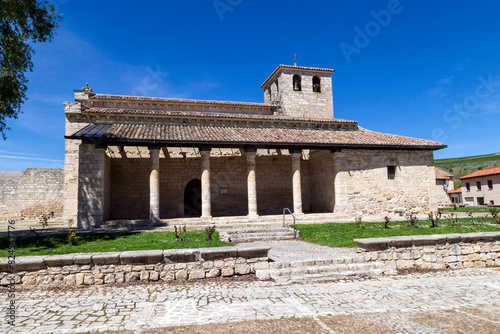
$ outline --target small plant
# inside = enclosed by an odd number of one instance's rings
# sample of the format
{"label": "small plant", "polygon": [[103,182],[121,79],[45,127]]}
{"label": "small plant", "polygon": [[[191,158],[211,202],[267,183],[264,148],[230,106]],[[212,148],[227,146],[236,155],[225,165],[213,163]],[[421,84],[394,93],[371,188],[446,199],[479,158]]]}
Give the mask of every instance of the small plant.
{"label": "small plant", "polygon": [[67,238],[68,238],[68,242],[72,245],[76,245],[77,243],[77,241],[78,237],[77,237],[75,232],[70,232]]}
{"label": "small plant", "polygon": [[476,225],[473,214],[472,210],[471,212],[470,210],[467,214],[467,215],[471,221],[471,223],[472,225]]}
{"label": "small plant", "polygon": [[428,217],[431,222],[431,227],[434,228],[438,226],[438,223],[443,213],[443,212],[440,208],[436,213],[432,212],[431,211],[428,215]]}
{"label": "small plant", "polygon": [[48,222],[53,216],[54,218],[54,212],[52,211],[47,214],[42,214],[39,218],[39,224],[41,224],[41,229],[37,230],[36,226],[31,226],[30,228],[30,232],[34,234],[36,239],[36,247],[38,247],[41,239],[41,231],[48,226]]}
{"label": "small plant", "polygon": [[457,210],[458,206],[457,203],[453,202],[455,203],[452,204],[453,210]]}
{"label": "small plant", "polygon": [[361,228],[362,224],[362,217],[357,217],[355,220],[356,228]]}
{"label": "small plant", "polygon": [[390,222],[391,218],[387,216],[384,217],[385,222],[384,224],[384,228],[388,229],[389,228],[388,223]]}
{"label": "small plant", "polygon": [[489,210],[490,213],[493,218],[493,219],[496,224],[500,224],[500,218],[499,213],[495,207],[490,207]]}
{"label": "small plant", "polygon": [[452,226],[458,226],[458,218],[457,214],[453,213],[450,213],[448,217]]}
{"label": "small plant", "polygon": [[73,229],[74,222],[71,218],[68,222],[68,224],[69,232],[67,237],[69,244],[74,245],[76,245],[79,237],[76,236],[76,232]]}
{"label": "small plant", "polygon": [[406,219],[408,223],[409,227],[413,227],[416,228],[418,227],[418,223],[419,221],[417,217],[414,213],[410,212],[406,214]]}
{"label": "small plant", "polygon": [[204,231],[205,231],[206,236],[206,240],[208,241],[212,241],[213,240],[212,237],[213,234],[216,230],[216,226],[214,225],[210,225],[212,226],[207,226]]}
{"label": "small plant", "polygon": [[484,225],[487,221],[488,215],[486,214],[479,219],[479,223],[480,225]]}
{"label": "small plant", "polygon": [[[185,241],[186,237],[186,225],[182,226],[181,228],[181,226],[177,227],[178,226],[174,226],[175,232],[175,234],[177,241]],[[182,232],[183,232],[183,236],[181,237]]]}

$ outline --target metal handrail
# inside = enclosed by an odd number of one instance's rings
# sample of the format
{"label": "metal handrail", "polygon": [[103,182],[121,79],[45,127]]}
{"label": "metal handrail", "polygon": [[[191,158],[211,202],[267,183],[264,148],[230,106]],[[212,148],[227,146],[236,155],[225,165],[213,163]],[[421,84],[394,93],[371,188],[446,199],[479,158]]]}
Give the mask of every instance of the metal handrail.
{"label": "metal handrail", "polygon": [[296,219],[294,215],[289,208],[284,208],[283,211],[283,227],[285,227],[285,220],[286,210],[293,218],[293,223],[294,235],[294,239],[296,239],[296,229],[295,225],[296,223]]}

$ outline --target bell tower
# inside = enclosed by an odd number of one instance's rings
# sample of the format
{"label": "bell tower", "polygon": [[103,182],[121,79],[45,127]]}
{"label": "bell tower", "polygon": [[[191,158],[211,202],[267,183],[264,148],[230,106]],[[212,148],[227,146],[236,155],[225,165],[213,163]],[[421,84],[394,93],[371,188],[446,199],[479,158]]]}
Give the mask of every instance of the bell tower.
{"label": "bell tower", "polygon": [[264,90],[264,102],[278,106],[278,113],[294,117],[317,118],[334,118],[332,83],[331,77],[335,70],[327,69],[297,66],[279,65],[261,86]]}

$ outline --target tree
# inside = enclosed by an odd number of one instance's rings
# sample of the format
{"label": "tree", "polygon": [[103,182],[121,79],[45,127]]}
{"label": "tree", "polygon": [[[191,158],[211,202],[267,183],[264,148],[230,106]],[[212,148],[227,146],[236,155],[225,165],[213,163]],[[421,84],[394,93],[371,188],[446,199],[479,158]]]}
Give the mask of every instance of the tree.
{"label": "tree", "polygon": [[6,137],[5,131],[9,129],[6,123],[8,118],[16,119],[21,111],[21,106],[27,99],[26,94],[28,81],[25,76],[25,72],[33,70],[32,56],[34,52],[32,44],[38,42],[46,42],[52,39],[54,31],[62,17],[56,14],[54,6],[45,1],[29,0],[0,0],[0,133],[5,141]]}

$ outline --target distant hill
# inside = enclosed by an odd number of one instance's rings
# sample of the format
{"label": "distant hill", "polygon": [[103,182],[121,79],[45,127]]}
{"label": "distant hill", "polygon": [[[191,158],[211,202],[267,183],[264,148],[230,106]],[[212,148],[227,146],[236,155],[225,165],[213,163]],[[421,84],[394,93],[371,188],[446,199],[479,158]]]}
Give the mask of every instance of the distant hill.
{"label": "distant hill", "polygon": [[500,153],[493,153],[495,154],[482,155],[466,157],[455,158],[449,159],[439,159],[435,160],[435,166],[438,168],[454,175],[456,180],[457,178],[467,175],[476,171],[500,166]]}

